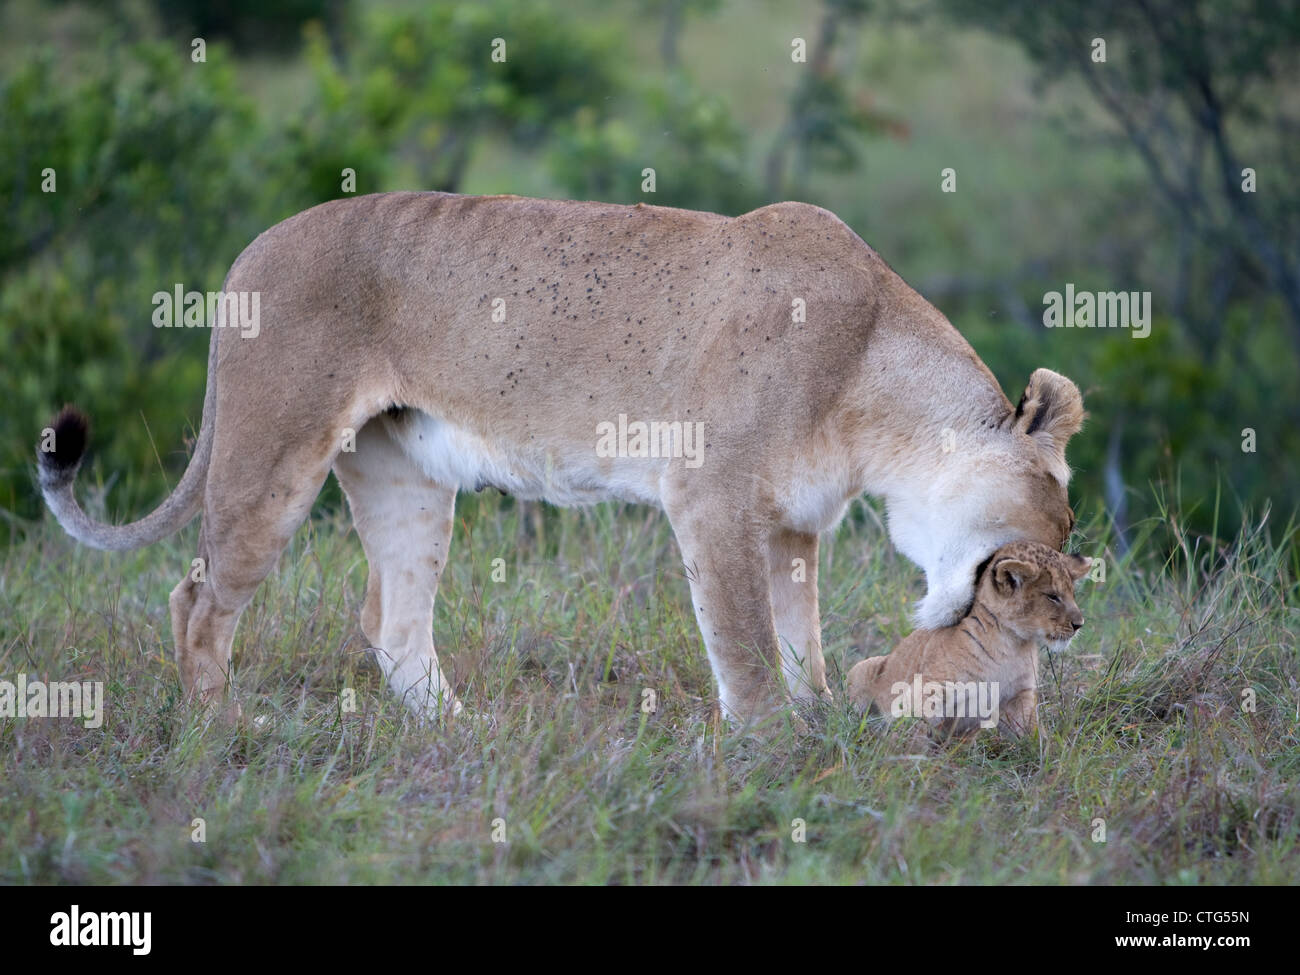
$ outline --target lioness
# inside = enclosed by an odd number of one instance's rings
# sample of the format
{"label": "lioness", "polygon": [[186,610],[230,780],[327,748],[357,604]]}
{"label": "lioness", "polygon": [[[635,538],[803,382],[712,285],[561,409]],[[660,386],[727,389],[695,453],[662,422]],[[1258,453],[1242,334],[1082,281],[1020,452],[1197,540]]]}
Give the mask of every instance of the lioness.
{"label": "lioness", "polygon": [[[965,734],[976,730],[990,713],[979,713],[978,702],[992,702],[992,717],[999,729],[1016,737],[1037,730],[1038,648],[1044,644],[1062,651],[1085,622],[1073,596],[1074,584],[1086,574],[1091,560],[1033,543],[1017,542],[998,548],[979,577],[970,613],[951,627],[915,630],[888,655],[871,657],[854,664],[848,675],[848,696],[863,711],[873,707],[887,717],[926,717],[943,733]],[[943,713],[929,713],[929,703],[940,702],[948,706]]]}
{"label": "lioness", "polygon": [[[929,627],[955,621],[971,602],[976,566],[1001,544],[1021,538],[1061,547],[1072,528],[1065,446],[1083,420],[1080,393],[1066,377],[1039,368],[1015,407],[962,336],[838,218],[817,206],[780,202],[737,217],[649,206],[400,192],[331,201],[296,215],[264,232],[235,260],[224,292],[260,292],[260,328],[212,330],[202,426],[190,464],[173,493],[150,515],[122,527],[93,522],[74,499],[73,482],[87,436],[84,417],[66,410],[54,422],[54,448],[39,455],[39,479],[48,505],[71,536],[101,550],[134,549],[175,533],[203,508],[198,550],[206,581],[184,577],[169,597],[180,676],[186,692],[211,701],[227,686],[233,635],[241,612],[305,516],[332,467],[346,494],[370,568],[361,622],[394,691],[420,713],[459,705],[438,665],[431,632],[434,596],[448,555],[455,492],[491,486],[522,498],[568,505],[618,499],[661,506],[677,538],[723,709],[740,723],[762,716],[796,698],[829,697],[820,642],[817,584],[818,535],[837,524],[851,500],[866,491],[884,498],[894,544],[925,571],[929,589],[918,616]],[[689,429],[699,449],[684,457],[675,431]],[[651,423],[662,437],[650,450],[640,432]]]}

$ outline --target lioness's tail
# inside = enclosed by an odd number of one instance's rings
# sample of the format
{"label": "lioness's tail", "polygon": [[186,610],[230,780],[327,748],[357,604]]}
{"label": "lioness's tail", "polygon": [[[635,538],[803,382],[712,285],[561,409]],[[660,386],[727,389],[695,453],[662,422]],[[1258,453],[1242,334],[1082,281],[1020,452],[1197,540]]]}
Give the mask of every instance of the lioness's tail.
{"label": "lioness's tail", "polygon": [[77,541],[96,549],[115,551],[136,549],[153,543],[176,532],[190,521],[201,506],[211,453],[215,415],[215,336],[210,346],[207,381],[201,426],[194,453],[180,482],[172,493],[153,511],[142,519],[125,525],[115,526],[95,521],[86,514],[75,499],[73,485],[87,443],[88,419],[76,408],[65,407],[52,422],[53,440],[50,451],[38,447],[38,480],[44,499],[62,527]]}

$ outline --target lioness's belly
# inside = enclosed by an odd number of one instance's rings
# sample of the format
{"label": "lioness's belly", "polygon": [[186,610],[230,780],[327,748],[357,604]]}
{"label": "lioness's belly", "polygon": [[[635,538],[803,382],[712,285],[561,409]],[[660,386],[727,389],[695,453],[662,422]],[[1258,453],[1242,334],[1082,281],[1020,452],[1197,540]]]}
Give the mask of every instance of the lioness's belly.
{"label": "lioness's belly", "polygon": [[591,504],[611,500],[658,504],[660,479],[668,458],[621,457],[603,458],[597,455],[597,434],[593,429],[591,443],[530,448],[500,439],[493,439],[419,410],[406,410],[398,419],[383,418],[392,436],[434,482],[460,490],[480,490],[488,486],[524,500],[541,500],[564,506]]}

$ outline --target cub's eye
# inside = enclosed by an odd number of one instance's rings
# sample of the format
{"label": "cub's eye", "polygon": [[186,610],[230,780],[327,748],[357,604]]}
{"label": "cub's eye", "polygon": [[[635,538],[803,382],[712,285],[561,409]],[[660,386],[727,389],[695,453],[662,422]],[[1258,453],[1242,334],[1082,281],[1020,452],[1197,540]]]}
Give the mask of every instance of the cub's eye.
{"label": "cub's eye", "polygon": [[1046,593],[1048,600],[1055,604],[1060,605],[1062,601],[1059,596],[1054,593]]}

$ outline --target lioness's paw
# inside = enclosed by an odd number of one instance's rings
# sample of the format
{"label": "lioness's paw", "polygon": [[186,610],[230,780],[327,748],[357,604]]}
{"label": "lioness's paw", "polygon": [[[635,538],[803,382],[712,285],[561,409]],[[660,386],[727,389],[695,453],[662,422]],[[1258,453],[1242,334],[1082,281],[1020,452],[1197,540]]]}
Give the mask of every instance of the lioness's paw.
{"label": "lioness's paw", "polygon": [[495,715],[491,712],[485,712],[463,708],[454,715],[454,723],[471,727],[478,732],[483,732],[495,729],[497,724]]}
{"label": "lioness's paw", "polygon": [[728,723],[734,731],[745,737],[761,741],[766,741],[783,736],[788,728],[801,737],[811,735],[813,730],[801,711],[812,716],[813,709],[822,705],[814,705],[810,702],[806,708],[791,707],[787,704],[750,714],[747,718],[738,718],[729,715]]}
{"label": "lioness's paw", "polygon": [[205,717],[211,721],[231,727],[241,725],[243,718],[243,712],[238,702],[222,686],[195,691],[190,698],[202,712]]}
{"label": "lioness's paw", "polygon": [[480,716],[464,707],[459,699],[449,693],[432,696],[410,708],[411,714],[420,726],[434,726],[458,722],[476,723],[480,722]]}

